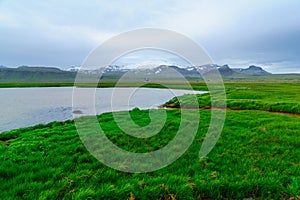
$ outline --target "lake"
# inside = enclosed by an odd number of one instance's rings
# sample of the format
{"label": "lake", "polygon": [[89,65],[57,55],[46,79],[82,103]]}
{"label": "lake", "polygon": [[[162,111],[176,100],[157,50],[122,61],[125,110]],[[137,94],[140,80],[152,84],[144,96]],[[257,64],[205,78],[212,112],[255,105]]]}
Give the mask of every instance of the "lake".
{"label": "lake", "polygon": [[[94,99],[96,105],[85,105],[83,102],[82,106],[75,108],[72,107],[72,103],[73,87],[49,87],[47,88],[0,88],[0,97],[1,101],[0,106],[1,113],[0,118],[0,133],[6,131],[18,128],[47,123],[54,121],[62,121],[83,115],[91,115],[95,113],[100,114],[106,112],[121,110],[128,110],[137,107],[141,109],[156,108],[169,100],[175,96],[180,96],[184,94],[206,93],[202,91],[181,90],[167,89],[143,88],[115,88],[80,88],[82,94],[91,92],[95,92]],[[122,95],[127,96],[130,94],[130,99],[122,98]],[[71,113],[75,110],[77,114]]]}

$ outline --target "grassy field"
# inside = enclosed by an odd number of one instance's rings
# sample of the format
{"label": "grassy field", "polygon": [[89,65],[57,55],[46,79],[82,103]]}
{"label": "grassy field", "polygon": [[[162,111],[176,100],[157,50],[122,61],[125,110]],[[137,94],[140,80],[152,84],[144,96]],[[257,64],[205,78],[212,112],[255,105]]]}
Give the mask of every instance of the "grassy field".
{"label": "grassy field", "polygon": [[[220,138],[214,148],[205,158],[199,159],[198,154],[210,121],[211,109],[200,109],[201,120],[195,140],[183,156],[167,167],[157,171],[143,174],[134,174],[113,170],[95,159],[84,147],[78,135],[73,121],[57,122],[5,132],[0,135],[0,161],[1,199],[148,199],[241,199],[245,198],[264,199],[300,199],[300,131],[299,127],[300,121],[299,116],[282,113],[270,113],[263,110],[295,113],[299,113],[300,87],[299,83],[226,83],[227,102],[228,107],[235,110],[228,110],[224,128]],[[161,148],[167,144],[177,132],[181,117],[181,108],[167,109],[167,121],[160,133],[147,139],[138,139],[127,135],[117,126],[111,113],[103,114],[97,117],[107,136],[113,143],[126,150],[134,152],[150,152]],[[148,110],[133,109],[131,113],[132,118],[138,125],[145,126],[150,122]],[[200,108],[210,108],[209,95],[199,95]],[[187,95],[182,98],[184,107],[197,110],[199,106],[189,105],[191,96]],[[167,104],[176,107],[176,98]],[[202,84],[196,84],[195,88],[202,89],[206,87]]]}
{"label": "grassy field", "polygon": [[[227,108],[235,110],[261,110],[275,112],[279,112],[300,114],[300,83],[225,83],[226,90]],[[181,106],[190,108],[194,108],[198,107],[203,108],[211,108],[210,96],[208,93],[203,95],[198,95],[198,100],[199,104],[195,105],[192,103],[193,95],[186,95],[181,98]],[[179,101],[176,97],[165,104],[165,106],[170,107],[179,107]],[[214,107],[218,107],[222,108],[223,106],[216,103]]]}

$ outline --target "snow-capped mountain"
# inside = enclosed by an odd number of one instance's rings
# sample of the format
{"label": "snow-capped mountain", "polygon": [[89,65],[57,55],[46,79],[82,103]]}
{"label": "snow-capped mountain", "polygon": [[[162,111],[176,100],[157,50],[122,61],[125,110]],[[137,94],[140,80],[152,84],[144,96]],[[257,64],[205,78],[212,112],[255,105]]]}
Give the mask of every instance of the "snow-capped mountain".
{"label": "snow-capped mountain", "polygon": [[71,67],[66,70],[67,71],[84,73],[85,74],[99,74],[99,71],[105,75],[116,76],[121,76],[126,73],[130,71],[134,74],[142,73],[146,75],[159,75],[171,73],[171,70],[176,71],[180,73],[184,76],[195,77],[200,76],[198,75],[208,73],[214,70],[218,70],[222,76],[245,75],[255,76],[258,75],[266,75],[271,73],[264,70],[260,67],[254,66],[250,66],[247,68],[231,68],[227,65],[222,66],[215,64],[210,64],[198,66],[187,66],[179,65],[164,61],[160,61],[156,63],[150,62],[145,62],[134,64],[114,65],[110,65],[103,68],[80,69],[80,67]]}
{"label": "snow-capped mountain", "polygon": [[146,61],[138,63],[135,63],[125,64],[121,66],[125,69],[131,70],[138,69],[153,69],[158,67],[159,66],[177,66],[179,68],[184,68],[187,66],[173,62],[168,61],[164,60],[148,60],[150,61]]}

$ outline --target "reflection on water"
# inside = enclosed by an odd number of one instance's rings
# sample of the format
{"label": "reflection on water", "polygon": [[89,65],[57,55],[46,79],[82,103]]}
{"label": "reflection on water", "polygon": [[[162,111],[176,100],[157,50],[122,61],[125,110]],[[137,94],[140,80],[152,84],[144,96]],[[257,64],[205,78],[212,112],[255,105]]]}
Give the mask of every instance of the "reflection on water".
{"label": "reflection on water", "polygon": [[[193,91],[181,90],[156,89],[152,88],[140,88],[137,90],[133,90],[133,88],[97,88],[96,90],[91,88],[85,88],[81,89],[83,93],[91,90],[95,91],[95,107],[92,105],[86,105],[84,101],[81,107],[72,108],[72,99],[73,87],[53,87],[51,88],[0,88],[0,107],[1,111],[0,118],[0,132],[11,130],[17,128],[35,125],[42,123],[47,123],[53,121],[62,121],[72,119],[74,114],[75,116],[88,115],[93,114],[95,110],[97,114],[119,110],[126,110],[138,107],[142,109],[155,108],[174,97],[189,93],[194,93]],[[196,92],[200,94],[204,92]],[[127,97],[130,97],[128,102]]]}

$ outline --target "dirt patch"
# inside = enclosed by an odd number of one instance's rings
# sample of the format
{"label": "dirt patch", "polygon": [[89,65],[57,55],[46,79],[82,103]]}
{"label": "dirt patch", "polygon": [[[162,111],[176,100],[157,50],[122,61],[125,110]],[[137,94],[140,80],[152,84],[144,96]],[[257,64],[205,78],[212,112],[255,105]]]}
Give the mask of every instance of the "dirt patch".
{"label": "dirt patch", "polygon": [[165,104],[161,106],[163,107],[170,108],[180,108],[180,106],[178,105],[176,105],[173,103],[169,104]]}
{"label": "dirt patch", "polygon": [[6,141],[0,140],[0,144],[1,143],[5,146],[10,146],[11,143]]}
{"label": "dirt patch", "polygon": [[1,136],[0,134],[0,141],[6,141],[11,139],[15,139],[18,137],[15,135],[9,137]]}
{"label": "dirt patch", "polygon": [[11,142],[8,142],[8,140],[17,138],[17,136],[13,135],[15,136],[7,137],[1,137],[1,134],[0,136],[0,143],[1,143],[5,146],[10,146],[11,144]]}

